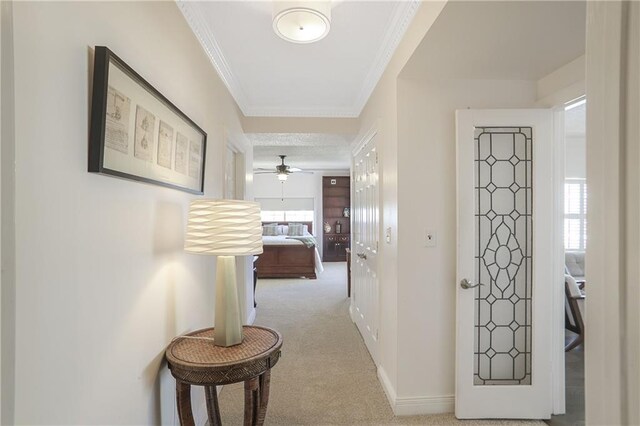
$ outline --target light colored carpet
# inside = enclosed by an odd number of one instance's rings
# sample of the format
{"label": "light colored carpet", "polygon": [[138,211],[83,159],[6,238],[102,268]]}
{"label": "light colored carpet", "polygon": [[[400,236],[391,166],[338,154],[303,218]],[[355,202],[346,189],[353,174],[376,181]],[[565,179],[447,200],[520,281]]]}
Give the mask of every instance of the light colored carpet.
{"label": "light colored carpet", "polygon": [[[348,315],[349,300],[346,296],[346,263],[325,263],[325,271],[316,280],[294,279],[264,279],[258,281],[256,298],[258,303],[256,325],[264,325],[278,330],[283,336],[282,358],[273,369],[266,425],[432,425],[545,425],[541,422],[509,421],[459,421],[451,414],[428,416],[395,417],[377,378],[375,365],[370,357],[362,339]],[[243,384],[234,384],[223,388],[220,398],[223,425],[242,425],[243,407]]]}

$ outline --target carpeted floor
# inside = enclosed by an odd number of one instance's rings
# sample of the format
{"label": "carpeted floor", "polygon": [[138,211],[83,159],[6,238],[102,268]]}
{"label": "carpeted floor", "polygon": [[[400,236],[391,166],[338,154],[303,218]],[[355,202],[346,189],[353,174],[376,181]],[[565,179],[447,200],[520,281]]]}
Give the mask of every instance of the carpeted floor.
{"label": "carpeted floor", "polygon": [[[506,421],[485,420],[481,421],[458,421],[452,414],[429,416],[395,417],[377,378],[375,366],[355,326],[348,315],[349,300],[346,296],[346,263],[325,263],[325,271],[316,280],[294,279],[264,279],[258,281],[256,299],[258,304],[256,324],[277,329],[283,336],[282,358],[273,369],[266,425],[451,425],[455,424],[474,425],[544,425],[544,422]],[[243,412],[243,387],[241,383],[224,387],[220,395],[220,403],[223,425],[241,425]]]}

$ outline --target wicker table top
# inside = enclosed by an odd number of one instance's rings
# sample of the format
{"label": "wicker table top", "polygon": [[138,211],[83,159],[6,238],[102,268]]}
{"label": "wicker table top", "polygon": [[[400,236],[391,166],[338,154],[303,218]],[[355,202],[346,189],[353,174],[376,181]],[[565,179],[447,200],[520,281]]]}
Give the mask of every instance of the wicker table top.
{"label": "wicker table top", "polygon": [[253,326],[243,326],[244,338],[241,344],[229,347],[214,346],[214,341],[190,338],[188,337],[199,337],[214,338],[214,327],[195,331],[173,341],[166,350],[166,357],[173,375],[177,378],[195,384],[223,384],[241,381],[259,374],[272,367],[278,361],[282,344],[282,336],[276,331],[265,327]]}

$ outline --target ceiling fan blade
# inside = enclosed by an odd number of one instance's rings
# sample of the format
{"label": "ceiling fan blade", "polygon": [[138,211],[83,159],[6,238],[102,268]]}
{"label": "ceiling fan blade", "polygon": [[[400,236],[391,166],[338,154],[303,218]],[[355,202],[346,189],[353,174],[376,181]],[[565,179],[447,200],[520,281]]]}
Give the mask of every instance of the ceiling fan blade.
{"label": "ceiling fan blade", "polygon": [[254,171],[272,171],[273,173],[274,169],[272,168],[255,168]]}
{"label": "ceiling fan blade", "polygon": [[254,174],[276,174],[276,172],[272,171],[254,171]]}
{"label": "ceiling fan blade", "polygon": [[302,169],[295,167],[289,167],[288,171],[289,170],[291,172],[302,172]]}

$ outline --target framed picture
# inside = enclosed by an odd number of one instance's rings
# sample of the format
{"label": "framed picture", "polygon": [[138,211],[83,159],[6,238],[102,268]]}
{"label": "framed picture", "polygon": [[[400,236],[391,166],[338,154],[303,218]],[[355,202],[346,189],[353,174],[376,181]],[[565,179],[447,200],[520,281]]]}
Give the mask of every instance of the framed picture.
{"label": "framed picture", "polygon": [[188,117],[123,61],[106,47],[96,45],[95,52],[92,103],[89,143],[89,158],[88,171],[160,185],[198,194],[203,194],[207,134]]}

